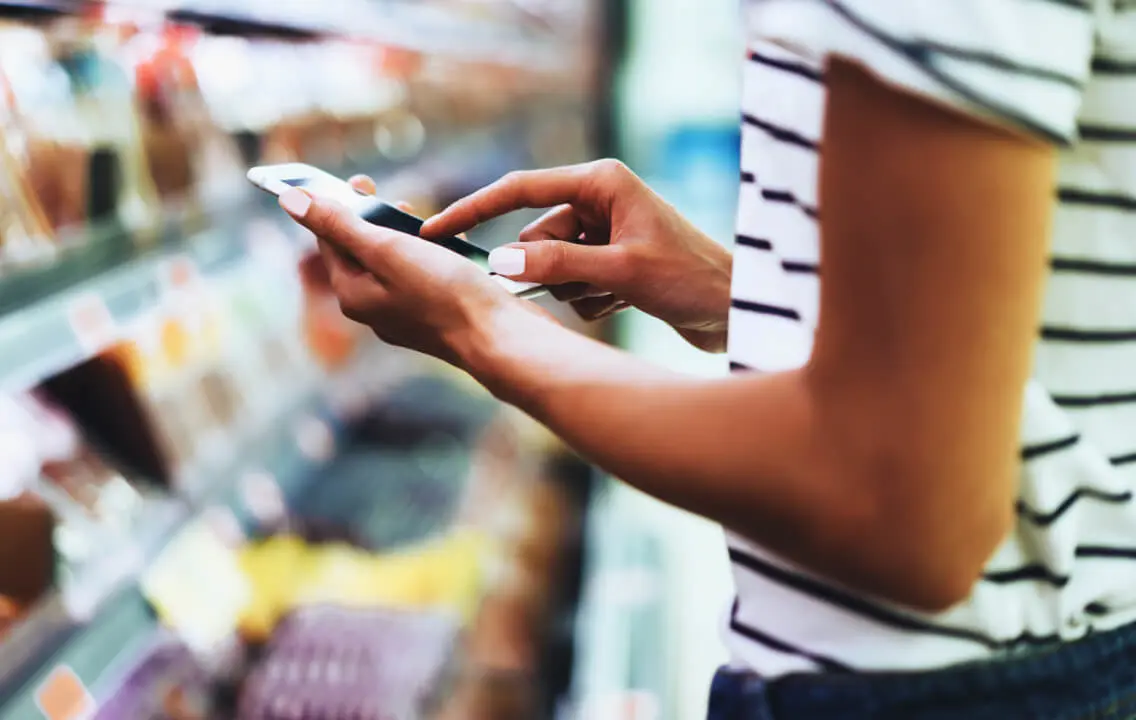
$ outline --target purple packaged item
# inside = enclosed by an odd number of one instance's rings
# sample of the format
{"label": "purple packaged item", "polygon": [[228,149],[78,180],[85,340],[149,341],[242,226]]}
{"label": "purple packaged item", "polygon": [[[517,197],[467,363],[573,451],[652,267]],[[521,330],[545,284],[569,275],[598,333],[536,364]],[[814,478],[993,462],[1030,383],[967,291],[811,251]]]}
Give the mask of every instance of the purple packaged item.
{"label": "purple packaged item", "polygon": [[260,663],[249,676],[242,691],[237,720],[409,720],[419,717],[433,690],[442,681],[460,629],[454,617],[437,613],[316,606],[296,610],[277,627]]}
{"label": "purple packaged item", "polygon": [[158,643],[137,660],[110,697],[101,702],[94,720],[206,720],[211,716],[211,686],[207,675],[187,648],[173,639]]}

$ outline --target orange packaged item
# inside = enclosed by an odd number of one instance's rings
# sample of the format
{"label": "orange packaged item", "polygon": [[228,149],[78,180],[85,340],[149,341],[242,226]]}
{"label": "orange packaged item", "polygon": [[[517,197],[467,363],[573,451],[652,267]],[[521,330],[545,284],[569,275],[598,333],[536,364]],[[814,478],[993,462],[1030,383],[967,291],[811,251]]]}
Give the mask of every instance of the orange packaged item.
{"label": "orange packaged item", "polygon": [[339,368],[349,361],[356,351],[362,328],[344,317],[332,291],[326,269],[318,254],[311,254],[300,262],[300,273],[305,295],[305,301],[302,319],[304,339],[312,355],[327,369]]}
{"label": "orange packaged item", "polygon": [[0,595],[0,642],[2,642],[8,631],[22,614],[22,609],[18,603],[4,595]]}
{"label": "orange packaged item", "polygon": [[166,364],[172,369],[179,369],[185,366],[190,357],[192,343],[189,331],[179,319],[171,317],[165,320],[162,324],[160,334],[160,344]]}

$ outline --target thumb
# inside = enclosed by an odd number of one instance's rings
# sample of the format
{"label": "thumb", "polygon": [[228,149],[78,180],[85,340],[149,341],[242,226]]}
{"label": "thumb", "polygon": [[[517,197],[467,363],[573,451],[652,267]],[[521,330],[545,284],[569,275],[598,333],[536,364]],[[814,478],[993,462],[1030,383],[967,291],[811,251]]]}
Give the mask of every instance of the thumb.
{"label": "thumb", "polygon": [[592,246],[557,240],[539,240],[503,246],[492,250],[489,257],[490,268],[496,273],[513,279],[550,285],[578,282],[593,284],[607,289],[613,279],[608,257],[612,248],[608,246]]}

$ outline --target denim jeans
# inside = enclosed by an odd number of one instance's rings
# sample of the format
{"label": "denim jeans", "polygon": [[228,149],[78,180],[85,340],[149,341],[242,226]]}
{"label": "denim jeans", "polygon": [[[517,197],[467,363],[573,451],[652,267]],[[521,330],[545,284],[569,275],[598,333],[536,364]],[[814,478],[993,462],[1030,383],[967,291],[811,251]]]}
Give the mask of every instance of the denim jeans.
{"label": "denim jeans", "polygon": [[1028,719],[1061,720],[1124,720],[1136,718],[1136,624],[1116,630],[1092,635],[1082,640],[993,661],[967,664],[930,672],[792,675],[767,681],[753,674],[723,669],[714,677],[710,697],[708,720],[1005,720]]}

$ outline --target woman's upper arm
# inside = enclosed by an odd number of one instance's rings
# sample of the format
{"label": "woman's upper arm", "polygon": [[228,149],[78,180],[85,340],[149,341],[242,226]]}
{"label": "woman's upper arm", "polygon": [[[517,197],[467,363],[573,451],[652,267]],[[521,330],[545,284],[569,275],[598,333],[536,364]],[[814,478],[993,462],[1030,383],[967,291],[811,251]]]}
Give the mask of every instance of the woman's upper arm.
{"label": "woman's upper arm", "polygon": [[[834,471],[872,485],[880,519],[923,537],[912,568],[924,564],[928,551],[954,562],[950,586],[965,594],[1010,526],[1015,503],[1020,415],[1039,323],[1054,197],[1056,146],[1074,142],[1083,86],[1089,76],[1100,0],[1071,3],[1021,2],[1017,0],[834,0],[806,3],[789,0],[750,0],[748,21],[755,39],[776,42],[809,56],[828,58],[828,97],[820,158],[821,299],[816,342],[806,373],[818,399],[816,441],[848,466]],[[903,539],[884,532],[882,544]]]}
{"label": "woman's upper arm", "polygon": [[878,487],[885,516],[905,515],[939,539],[946,554],[964,558],[963,566],[977,572],[1006,532],[1014,503],[1019,418],[1037,329],[1046,264],[1054,181],[1054,148],[961,114],[885,84],[853,62],[834,59],[828,71],[829,96],[820,179],[822,279],[820,320],[809,375],[822,399],[820,428],[832,428],[827,441],[842,443],[838,457],[852,458]]}

